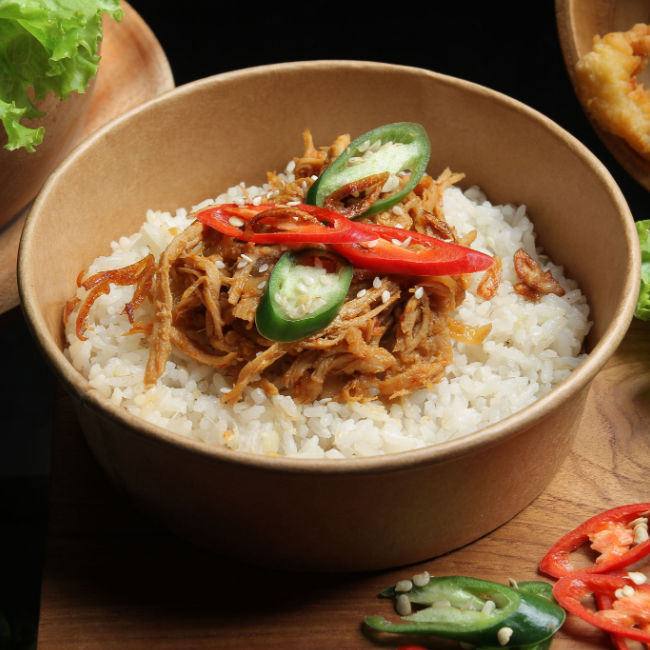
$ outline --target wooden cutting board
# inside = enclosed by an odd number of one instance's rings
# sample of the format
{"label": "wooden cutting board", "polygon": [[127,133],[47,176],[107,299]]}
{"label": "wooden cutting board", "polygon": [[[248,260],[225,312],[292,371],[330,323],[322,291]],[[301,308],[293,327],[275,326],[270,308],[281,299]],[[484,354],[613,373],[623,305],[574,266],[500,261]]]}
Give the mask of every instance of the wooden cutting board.
{"label": "wooden cutting board", "polygon": [[[363,616],[377,613],[396,619],[389,602],[376,598],[381,588],[426,569],[433,575],[468,575],[497,581],[541,579],[536,570],[539,559],[557,538],[593,514],[614,506],[650,500],[650,324],[635,320],[618,351],[593,382],[584,416],[573,449],[551,484],[529,507],[495,531],[472,544],[444,556],[409,567],[365,574],[295,574],[247,566],[189,545],[166,532],[135,510],[126,497],[114,491],[90,454],[75,419],[70,399],[63,394],[58,398],[52,447],[51,503],[40,611],[39,648],[129,649],[158,648],[317,649],[321,650],[396,647],[399,642],[371,639],[362,626]],[[567,650],[610,647],[607,636],[569,616],[552,647]],[[174,477],[161,475],[161,490],[173,490]],[[650,562],[642,568],[650,572]]]}

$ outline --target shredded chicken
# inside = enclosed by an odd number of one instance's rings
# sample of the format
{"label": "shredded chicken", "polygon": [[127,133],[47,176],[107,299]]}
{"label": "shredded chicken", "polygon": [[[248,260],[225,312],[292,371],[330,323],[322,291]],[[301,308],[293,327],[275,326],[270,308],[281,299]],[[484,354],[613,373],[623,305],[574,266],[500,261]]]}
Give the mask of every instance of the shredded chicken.
{"label": "shredded chicken", "polygon": [[[172,241],[156,263],[152,258],[86,281],[91,297],[80,307],[77,330],[80,335],[95,296],[106,292],[111,282],[135,285],[134,296],[125,310],[132,323],[131,332],[149,337],[150,353],[145,376],[146,387],[152,386],[162,375],[172,350],[213,368],[232,379],[232,389],[221,397],[226,404],[237,404],[247,386],[260,386],[268,395],[283,392],[304,403],[326,396],[344,400],[395,399],[441,380],[452,359],[452,338],[474,344],[481,343],[491,327],[469,327],[448,315],[464,300],[468,281],[465,275],[417,278],[401,275],[378,277],[372,272],[356,268],[346,300],[335,318],[323,330],[292,343],[272,342],[259,334],[255,325],[256,311],[273,267],[288,246],[251,244],[228,237],[195,221]],[[475,232],[460,239],[444,218],[442,191],[464,177],[446,169],[436,181],[426,174],[399,205],[373,216],[376,223],[407,228],[457,242],[472,242]],[[340,135],[329,148],[316,149],[309,131],[304,131],[304,156],[294,158],[296,180],[288,182],[282,174],[269,173],[267,179],[273,188],[273,202],[302,201],[313,180],[345,149],[351,138]],[[329,200],[356,209],[371,193],[371,202],[382,195],[386,174],[348,186]],[[134,322],[134,310],[149,295],[155,308],[152,322]],[[521,261],[531,287],[540,292],[550,282],[546,275],[537,275],[529,262]],[[497,292],[500,270],[482,278],[485,300]],[[409,180],[407,174],[398,177],[401,186]],[[289,221],[292,215],[283,207]]]}

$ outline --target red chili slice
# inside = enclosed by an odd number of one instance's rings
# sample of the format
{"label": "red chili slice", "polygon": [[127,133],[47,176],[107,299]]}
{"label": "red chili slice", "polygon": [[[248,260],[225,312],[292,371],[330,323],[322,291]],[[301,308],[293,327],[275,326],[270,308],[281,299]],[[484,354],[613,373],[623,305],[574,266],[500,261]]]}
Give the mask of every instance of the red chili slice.
{"label": "red chili slice", "polygon": [[355,266],[383,273],[418,275],[442,275],[470,273],[487,269],[494,263],[494,259],[482,252],[422,234],[414,231],[366,223],[358,223],[359,228],[374,236],[367,241],[349,244],[336,244],[332,247],[340,254],[345,257]]}
{"label": "red chili slice", "polygon": [[[577,572],[560,578],[553,588],[553,593],[558,602],[563,608],[591,624],[613,635],[650,644],[650,609],[644,602],[650,603],[650,585],[646,584],[636,585],[630,580],[620,576]],[[601,602],[611,603],[611,609],[592,610],[581,602],[592,595],[597,598],[601,598]],[[634,590],[634,596],[618,598],[616,591],[630,585]],[[635,599],[635,597],[643,601],[641,609],[634,607],[626,608],[625,598]],[[608,617],[605,612],[615,612],[616,617],[627,622],[623,623]]]}
{"label": "red chili slice", "polygon": [[226,235],[246,241],[261,244],[275,244],[318,243],[327,244],[362,241],[366,240],[371,236],[365,231],[358,228],[358,224],[333,211],[311,205],[299,204],[292,206],[269,204],[245,204],[241,206],[234,204],[224,204],[205,209],[195,216],[198,220]]}
{"label": "red chili slice", "polygon": [[650,513],[650,503],[641,503],[621,506],[601,513],[589,519],[572,531],[566,534],[555,543],[540,562],[540,570],[547,575],[558,578],[576,572],[585,573],[605,573],[626,567],[640,560],[650,554],[650,540],[645,541],[627,548],[604,548],[605,553],[598,558],[593,566],[583,569],[576,569],[570,559],[570,553],[586,543],[593,542],[599,534],[606,534],[608,529],[615,532],[616,527],[620,528],[641,517],[647,517]]}
{"label": "red chili slice", "polygon": [[[598,610],[606,610],[611,609],[614,601],[612,597],[603,593],[597,593],[593,595]],[[619,635],[610,633],[610,639],[615,650],[629,650],[629,647],[625,638]]]}

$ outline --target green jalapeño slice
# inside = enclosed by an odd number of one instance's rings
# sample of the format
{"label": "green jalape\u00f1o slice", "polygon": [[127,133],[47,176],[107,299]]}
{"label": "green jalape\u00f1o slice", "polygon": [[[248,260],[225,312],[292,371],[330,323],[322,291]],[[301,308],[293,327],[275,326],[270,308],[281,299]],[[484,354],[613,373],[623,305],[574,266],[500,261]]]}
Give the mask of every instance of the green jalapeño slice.
{"label": "green jalape\u00f1o slice", "polygon": [[536,646],[546,641],[560,628],[565,619],[565,611],[546,597],[532,594],[533,588],[526,591],[512,588],[495,582],[460,576],[432,578],[422,587],[412,586],[403,592],[400,583],[381,592],[383,597],[408,599],[408,610],[415,606],[411,614],[403,613],[401,622],[391,623],[381,616],[366,617],[365,623],[378,631],[406,634],[427,634],[468,643],[484,648]]}
{"label": "green jalape\u00f1o slice", "polygon": [[[430,158],[430,143],[424,128],[419,124],[408,122],[400,122],[385,125],[372,130],[353,140],[343,152],[322,174],[310,188],[306,198],[306,203],[324,207],[328,198],[336,194],[342,188],[351,184],[383,175],[381,187],[377,188],[377,199],[362,213],[354,217],[371,215],[388,209],[402,200],[416,185],[424,173]],[[409,179],[404,182],[407,173]]]}
{"label": "green jalape\u00f1o slice", "polygon": [[327,326],[336,316],[347,295],[353,274],[353,268],[343,257],[323,249],[314,248],[284,253],[274,267],[256,312],[256,326],[260,334],[268,339],[280,342],[290,342],[305,338]]}

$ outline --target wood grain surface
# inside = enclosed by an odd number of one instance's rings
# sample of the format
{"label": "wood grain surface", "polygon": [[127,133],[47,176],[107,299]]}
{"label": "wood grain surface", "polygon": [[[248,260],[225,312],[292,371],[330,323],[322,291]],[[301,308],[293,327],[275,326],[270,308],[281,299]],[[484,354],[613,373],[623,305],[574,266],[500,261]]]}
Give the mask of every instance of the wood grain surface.
{"label": "wood grain surface", "polygon": [[[102,57],[90,108],[78,138],[79,143],[109,121],[130,109],[173,88],[174,84],[173,76],[165,54],[153,33],[135,10],[127,2],[122,2],[123,16],[119,23],[108,17],[103,21],[104,35],[102,46]],[[19,305],[19,299],[16,275],[17,256],[22,229],[29,210],[29,206],[0,229],[0,315]]]}
{"label": "wood grain surface", "polygon": [[[650,500],[650,324],[635,320],[616,354],[596,378],[590,390],[586,411],[573,449],[544,493],[511,521],[467,547],[413,566],[366,574],[294,574],[244,565],[192,546],[166,532],[137,512],[125,496],[114,491],[89,453],[75,418],[69,398],[62,394],[57,401],[52,454],[51,504],[40,612],[39,648],[130,649],[149,648],[338,649],[394,647],[404,640],[373,636],[362,627],[363,616],[377,613],[395,619],[390,602],[376,598],[381,588],[426,569],[433,575],[461,574],[499,581],[539,579],[537,563],[551,544],[562,534],[594,514],[614,506]],[[611,647],[605,635],[569,616],[552,647],[569,650]],[[160,476],[160,490],[174,490],[174,476]],[[427,647],[449,647],[441,641]]]}

